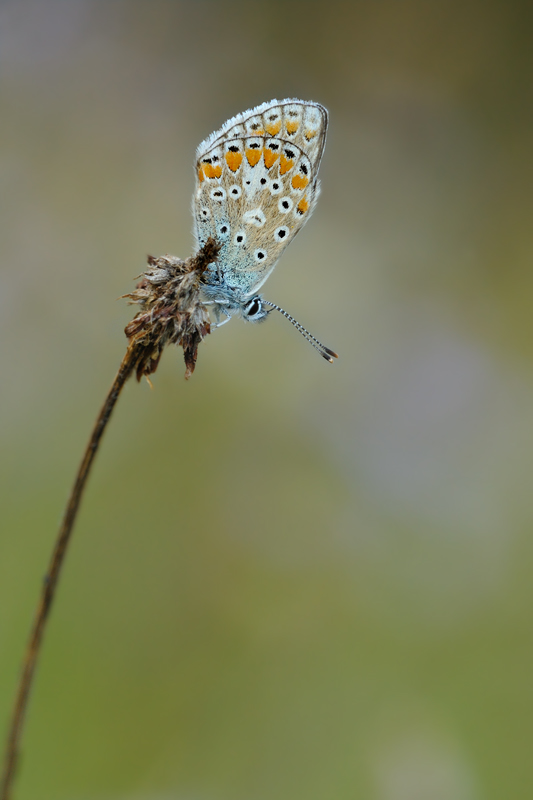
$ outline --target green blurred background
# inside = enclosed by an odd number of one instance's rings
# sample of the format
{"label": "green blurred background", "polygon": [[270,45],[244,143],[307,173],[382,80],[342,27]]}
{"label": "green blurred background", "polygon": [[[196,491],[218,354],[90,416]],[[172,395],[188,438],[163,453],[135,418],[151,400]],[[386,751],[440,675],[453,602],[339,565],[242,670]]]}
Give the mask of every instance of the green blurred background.
{"label": "green blurred background", "polygon": [[262,327],[230,322],[202,345],[195,375],[185,384],[181,352],[167,350],[153,383],[127,384],[96,462],[51,618],[30,707],[16,800],[324,800],[485,800],[533,798],[533,313],[533,158],[533,7],[530,2],[387,0],[302,2],[2,0],[0,19],[2,431],[0,590],[0,721],[7,719],[31,617],[65,500],[88,433],[125,349],[124,326],[134,312],[116,297],[131,290],[148,253],[191,254],[193,160],[196,145],[230,116],[269,99],[295,96],[319,101],[330,109],[331,127],[321,171],[323,192],[313,219],[284,256],[264,291],[342,356],[327,366],[279,314]]}

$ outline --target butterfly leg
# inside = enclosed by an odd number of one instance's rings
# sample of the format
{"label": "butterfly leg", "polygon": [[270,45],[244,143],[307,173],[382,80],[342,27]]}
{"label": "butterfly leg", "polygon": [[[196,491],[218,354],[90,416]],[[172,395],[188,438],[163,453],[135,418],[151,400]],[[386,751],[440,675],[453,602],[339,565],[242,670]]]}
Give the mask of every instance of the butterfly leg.
{"label": "butterfly leg", "polygon": [[220,322],[216,322],[213,326],[214,328],[218,328],[230,321],[231,317],[229,315],[226,319]]}
{"label": "butterfly leg", "polygon": [[[205,301],[205,305],[211,305],[214,307],[212,309],[214,320],[213,328],[217,328],[227,323],[230,319],[231,315],[226,312],[220,302],[215,300],[211,301]],[[221,313],[226,315],[226,319],[221,322]]]}

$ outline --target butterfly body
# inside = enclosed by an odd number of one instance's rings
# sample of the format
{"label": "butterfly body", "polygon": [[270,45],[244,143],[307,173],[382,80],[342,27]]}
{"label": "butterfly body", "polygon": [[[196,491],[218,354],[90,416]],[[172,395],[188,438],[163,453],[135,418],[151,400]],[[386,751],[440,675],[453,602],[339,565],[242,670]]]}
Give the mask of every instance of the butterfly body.
{"label": "butterfly body", "polygon": [[318,171],[325,143],[328,119],[326,108],[316,103],[289,99],[281,101],[273,100],[230,119],[218,130],[201,143],[197,150],[196,185],[193,201],[196,241],[199,248],[212,236],[222,245],[216,263],[211,264],[205,274],[203,291],[206,302],[211,303],[217,323],[222,313],[229,319],[236,315],[253,322],[263,321],[268,314],[267,303],[257,292],[270,275],[283,251],[306,222],[313,210],[319,193]]}

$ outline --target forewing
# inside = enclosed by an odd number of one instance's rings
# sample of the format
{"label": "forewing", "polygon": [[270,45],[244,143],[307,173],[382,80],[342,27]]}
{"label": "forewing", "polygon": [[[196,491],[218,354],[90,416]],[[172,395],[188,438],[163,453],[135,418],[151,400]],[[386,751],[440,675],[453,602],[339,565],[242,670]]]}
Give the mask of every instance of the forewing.
{"label": "forewing", "polygon": [[267,278],[285,248],[303,226],[312,212],[319,192],[318,170],[324,147],[327,127],[327,111],[318,104],[295,100],[267,103],[230,120],[200,145],[197,154],[197,181],[193,204],[198,246],[202,245],[210,235],[223,243],[219,259],[227,285],[240,287],[245,294],[255,291]]}

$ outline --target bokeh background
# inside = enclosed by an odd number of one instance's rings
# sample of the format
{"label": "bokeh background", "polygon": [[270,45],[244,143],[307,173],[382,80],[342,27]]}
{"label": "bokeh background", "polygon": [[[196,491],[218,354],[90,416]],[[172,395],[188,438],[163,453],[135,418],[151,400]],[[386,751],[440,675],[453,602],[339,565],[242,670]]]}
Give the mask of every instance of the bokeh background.
{"label": "bokeh background", "polygon": [[530,2],[482,0],[270,1],[3,0],[0,4],[1,372],[0,720],[6,724],[31,617],[69,487],[94,418],[126,347],[123,329],[133,311],[115,298],[131,290],[148,254],[190,255],[194,151],[199,142],[229,117],[267,99],[295,96],[320,101],[330,109],[331,127],[321,171],[323,192],[313,219],[284,256],[264,291],[342,356],[330,367],[279,314],[261,327],[232,321],[202,345],[196,372],[187,384],[180,352],[168,349],[150,387],[128,383],[107,432],[84,502],[46,638],[29,713],[16,800],[324,800],[517,800],[533,797],[533,224],[533,7]]}

